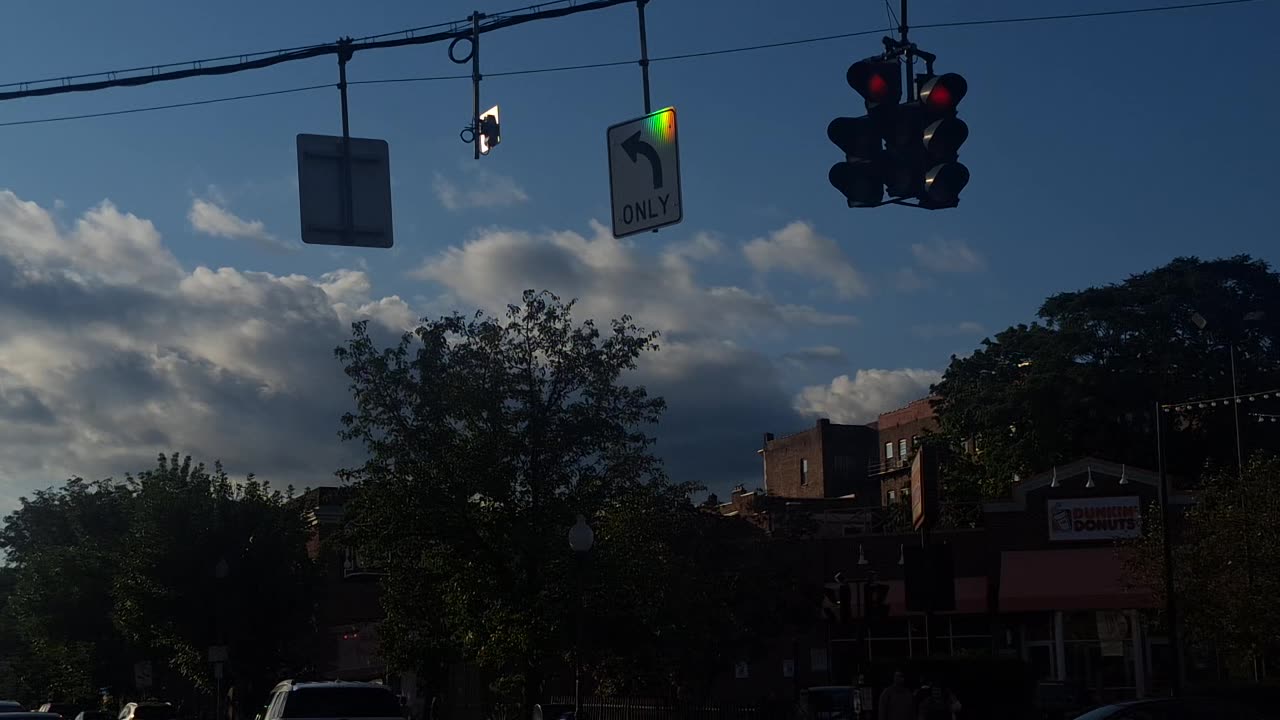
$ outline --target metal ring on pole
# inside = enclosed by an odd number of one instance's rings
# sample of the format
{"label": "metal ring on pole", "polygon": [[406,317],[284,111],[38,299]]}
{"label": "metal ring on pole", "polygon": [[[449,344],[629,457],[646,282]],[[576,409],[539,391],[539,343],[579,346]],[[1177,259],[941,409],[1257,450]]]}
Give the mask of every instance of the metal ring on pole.
{"label": "metal ring on pole", "polygon": [[[448,48],[448,54],[450,59],[457,64],[464,64],[470,62],[474,54],[475,44],[473,38],[469,36],[461,36],[454,39],[450,44]],[[456,45],[463,40],[469,43],[469,47],[468,53],[465,57],[461,58],[456,57],[454,53]]]}
{"label": "metal ring on pole", "polygon": [[464,128],[460,131],[459,138],[466,144],[470,144],[474,142],[476,137],[476,131],[474,127],[469,126]]}

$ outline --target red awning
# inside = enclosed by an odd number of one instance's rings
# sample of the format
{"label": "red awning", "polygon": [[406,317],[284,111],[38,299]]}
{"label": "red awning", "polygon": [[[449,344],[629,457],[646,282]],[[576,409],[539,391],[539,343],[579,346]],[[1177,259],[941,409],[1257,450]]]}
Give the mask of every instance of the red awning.
{"label": "red awning", "polygon": [[[955,578],[956,600],[955,614],[979,614],[988,612],[988,582],[985,576],[977,577],[959,577]],[[892,617],[907,615],[904,584],[903,580],[888,580],[883,582],[889,586],[887,599]]]}
{"label": "red awning", "polygon": [[1118,551],[1112,547],[1032,551],[1004,551],[1002,555],[998,607],[1001,612],[1024,612],[1028,611],[1126,609],[1154,607],[1155,603],[1150,592],[1129,586]]}

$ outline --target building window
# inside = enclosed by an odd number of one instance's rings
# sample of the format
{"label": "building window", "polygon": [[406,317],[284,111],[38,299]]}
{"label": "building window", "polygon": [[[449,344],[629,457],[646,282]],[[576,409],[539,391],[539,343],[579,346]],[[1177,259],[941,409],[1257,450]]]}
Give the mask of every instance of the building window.
{"label": "building window", "polygon": [[888,460],[892,459],[894,456],[894,447],[892,442],[886,442],[885,445],[885,459]]}
{"label": "building window", "polygon": [[896,500],[896,492],[893,490],[889,490],[887,494],[888,501],[891,503]]}
{"label": "building window", "polygon": [[911,439],[911,445],[913,449],[919,447],[919,435],[913,435]]}
{"label": "building window", "polygon": [[899,457],[905,460],[907,456],[908,452],[907,439],[903,438],[898,441]]}
{"label": "building window", "polygon": [[904,487],[901,491],[902,496],[905,498],[909,497],[911,493],[910,487]]}
{"label": "building window", "polygon": [[808,485],[808,463],[807,459],[801,459],[800,474],[800,485]]}

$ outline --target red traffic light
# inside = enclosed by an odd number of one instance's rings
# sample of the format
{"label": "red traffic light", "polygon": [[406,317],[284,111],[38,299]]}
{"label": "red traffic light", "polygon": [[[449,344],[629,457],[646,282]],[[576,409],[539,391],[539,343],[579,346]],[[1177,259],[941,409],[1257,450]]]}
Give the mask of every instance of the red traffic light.
{"label": "red traffic light", "polygon": [[919,98],[922,104],[932,112],[943,113],[955,112],[959,104],[967,92],[967,82],[961,75],[954,73],[948,73],[930,78],[921,84],[919,91]]}
{"label": "red traffic light", "polygon": [[846,74],[846,79],[850,87],[856,91],[865,99],[868,110],[883,103],[897,104],[901,102],[902,88],[900,67],[896,60],[887,60],[869,59],[857,62],[850,66]]}

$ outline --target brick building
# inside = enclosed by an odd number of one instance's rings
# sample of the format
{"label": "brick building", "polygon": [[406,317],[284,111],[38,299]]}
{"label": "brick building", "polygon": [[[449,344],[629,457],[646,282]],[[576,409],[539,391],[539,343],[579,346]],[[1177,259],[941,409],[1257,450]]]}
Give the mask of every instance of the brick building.
{"label": "brick building", "polygon": [[913,401],[903,408],[880,414],[874,425],[877,429],[878,437],[875,459],[869,471],[870,476],[879,481],[881,504],[887,505],[908,500],[910,491],[909,472],[913,454],[925,434],[938,428],[930,397]]}
{"label": "brick building", "polygon": [[862,504],[879,504],[876,485],[868,482],[868,471],[873,457],[876,431],[869,426],[835,424],[823,418],[810,429],[777,438],[771,433],[765,433],[762,449],[758,451],[763,458],[765,494],[785,498],[821,499],[842,498],[858,501]]}

